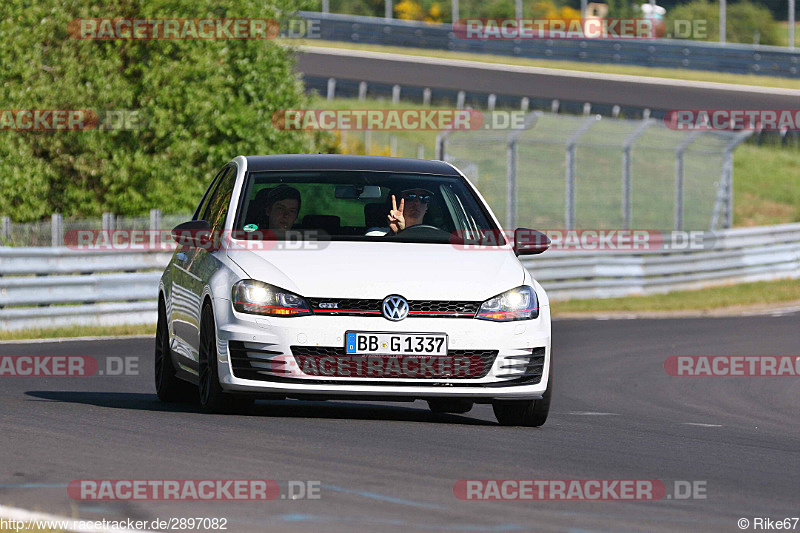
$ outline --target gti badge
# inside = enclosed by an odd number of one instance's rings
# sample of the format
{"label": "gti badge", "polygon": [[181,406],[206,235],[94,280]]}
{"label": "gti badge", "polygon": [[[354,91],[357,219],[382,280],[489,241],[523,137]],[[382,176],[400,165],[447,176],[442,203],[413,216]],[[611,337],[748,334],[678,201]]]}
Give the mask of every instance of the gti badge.
{"label": "gti badge", "polygon": [[318,305],[322,309],[337,309],[338,307],[338,302],[323,302]]}
{"label": "gti badge", "polygon": [[407,300],[401,296],[396,295],[392,295],[387,297],[383,300],[382,309],[383,316],[388,319],[394,321],[400,321],[407,317],[409,312],[409,306]]}

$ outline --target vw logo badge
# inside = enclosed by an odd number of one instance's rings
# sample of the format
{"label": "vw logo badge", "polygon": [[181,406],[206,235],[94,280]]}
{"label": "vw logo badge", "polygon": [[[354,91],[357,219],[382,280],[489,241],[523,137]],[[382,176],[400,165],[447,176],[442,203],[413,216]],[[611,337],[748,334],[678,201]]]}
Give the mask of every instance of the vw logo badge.
{"label": "vw logo badge", "polygon": [[383,302],[382,309],[383,316],[388,319],[394,321],[400,321],[407,317],[409,312],[409,306],[407,300],[401,296],[393,295],[385,298]]}

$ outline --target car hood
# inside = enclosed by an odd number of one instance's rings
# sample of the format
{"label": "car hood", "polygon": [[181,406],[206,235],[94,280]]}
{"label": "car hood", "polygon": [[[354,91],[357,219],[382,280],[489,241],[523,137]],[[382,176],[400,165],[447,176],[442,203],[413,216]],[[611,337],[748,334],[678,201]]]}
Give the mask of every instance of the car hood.
{"label": "car hood", "polygon": [[321,250],[228,250],[228,256],[245,271],[250,278],[266,282],[309,297],[382,299],[391,294],[398,294],[412,300],[426,299],[437,300],[481,301],[522,284],[524,279],[524,270],[511,249],[473,250],[460,250],[445,244],[378,243],[334,242]]}

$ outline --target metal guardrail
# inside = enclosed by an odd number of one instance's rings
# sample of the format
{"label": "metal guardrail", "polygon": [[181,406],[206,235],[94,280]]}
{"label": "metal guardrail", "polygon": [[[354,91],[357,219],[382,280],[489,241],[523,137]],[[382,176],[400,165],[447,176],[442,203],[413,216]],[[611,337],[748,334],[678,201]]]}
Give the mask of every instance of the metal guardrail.
{"label": "metal guardrail", "polygon": [[715,234],[717,239],[712,248],[706,250],[690,251],[673,250],[632,253],[612,251],[598,252],[594,251],[556,250],[524,260],[524,264],[547,291],[550,298],[557,300],[630,296],[664,293],[675,290],[695,289],[722,284],[800,277],[800,223],[775,226],[728,229]]}
{"label": "metal guardrail", "polygon": [[[731,229],[718,232],[713,248],[698,251],[660,250],[637,253],[610,251],[551,250],[542,255],[526,258],[523,262],[555,301],[576,298],[617,297],[638,294],[651,294],[730,283],[800,277],[800,223],[786,225]],[[139,323],[154,324],[156,320],[156,302],[158,278],[171,256],[170,252],[79,251],[62,248],[0,248],[0,327],[7,330],[83,325],[105,325]]]}
{"label": "metal guardrail", "polygon": [[466,40],[457,38],[450,24],[439,24],[349,15],[300,12],[302,18],[319,21],[319,34],[321,39],[327,40],[491,54],[531,58],[689,69],[798,78],[800,74],[800,51],[775,46],[728,44],[668,39],[646,40],[570,39],[514,40]]}
{"label": "metal guardrail", "polygon": [[104,251],[80,251],[63,248],[30,248],[0,247],[0,329],[11,330],[87,325],[154,324],[156,320],[156,290],[161,273],[171,257],[172,252]]}

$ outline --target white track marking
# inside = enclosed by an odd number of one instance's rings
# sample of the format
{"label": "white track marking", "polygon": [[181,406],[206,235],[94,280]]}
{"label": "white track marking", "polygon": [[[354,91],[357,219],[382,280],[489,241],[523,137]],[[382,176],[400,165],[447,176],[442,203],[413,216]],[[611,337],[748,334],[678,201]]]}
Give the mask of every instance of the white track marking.
{"label": "white track marking", "polygon": [[598,412],[580,411],[571,412],[567,413],[568,415],[583,416],[620,416],[616,413]]}

